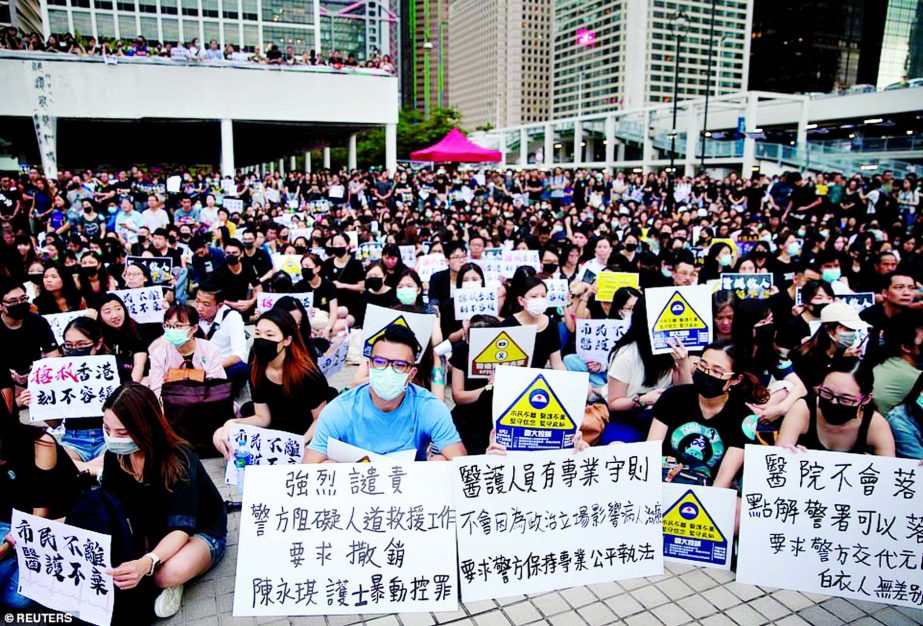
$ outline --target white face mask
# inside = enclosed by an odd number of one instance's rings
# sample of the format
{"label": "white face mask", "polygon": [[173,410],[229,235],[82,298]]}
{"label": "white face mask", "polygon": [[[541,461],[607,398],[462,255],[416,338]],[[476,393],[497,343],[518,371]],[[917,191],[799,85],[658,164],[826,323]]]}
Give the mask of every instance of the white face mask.
{"label": "white face mask", "polygon": [[548,302],[547,298],[534,298],[536,299],[526,300],[525,305],[525,309],[531,316],[537,317],[543,314],[548,307]]}

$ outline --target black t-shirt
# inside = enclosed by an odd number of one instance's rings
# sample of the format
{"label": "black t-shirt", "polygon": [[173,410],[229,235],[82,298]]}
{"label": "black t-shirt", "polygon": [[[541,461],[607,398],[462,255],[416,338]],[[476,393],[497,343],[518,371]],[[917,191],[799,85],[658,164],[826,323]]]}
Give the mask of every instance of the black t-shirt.
{"label": "black t-shirt", "polygon": [[666,389],[653,408],[653,416],[666,425],[668,429],[663,441],[662,454],[673,457],[693,470],[705,473],[714,480],[727,450],[731,448],[743,449],[746,442],[742,428],[742,421],[753,412],[743,403],[731,397],[723,409],[710,419],[705,419],[700,408],[698,393],[693,384],[676,386]]}
{"label": "black t-shirt", "polygon": [[268,406],[271,419],[270,428],[300,435],[305,434],[314,420],[312,411],[330,397],[330,388],[324,376],[319,374],[315,377],[304,378],[301,386],[290,396],[285,394],[282,386],[271,381],[265,375],[252,388],[252,401],[256,404],[264,404]]}
{"label": "black t-shirt", "polygon": [[227,301],[234,302],[247,299],[250,287],[254,287],[260,283],[253,268],[241,263],[237,266],[242,270],[235,275],[226,264],[216,271],[213,277],[213,281],[222,287],[224,297]]}
{"label": "black t-shirt", "polygon": [[[535,343],[531,367],[536,368],[545,368],[548,364],[550,357],[553,353],[561,350],[561,341],[558,326],[553,320],[549,318],[549,322],[545,329],[537,333]],[[501,327],[510,327],[523,326],[515,316],[511,316],[501,322]]]}
{"label": "black t-shirt", "polygon": [[21,200],[22,195],[18,189],[2,189],[0,192],[0,214],[8,217],[12,215],[17,205]]}
{"label": "black t-shirt", "polygon": [[124,181],[117,181],[113,186],[119,199],[126,198],[130,199],[134,202],[134,196],[132,192],[132,183],[129,179]]}
{"label": "black t-shirt", "polygon": [[311,287],[309,283],[303,280],[294,285],[292,289],[293,293],[313,293],[313,307],[325,312],[329,313],[329,307],[330,303],[336,296],[336,290],[331,281],[321,277],[321,283],[316,289]]}
{"label": "black t-shirt", "polygon": [[105,452],[102,488],[121,500],[135,533],[145,538],[149,549],[154,548],[161,539],[174,530],[180,530],[191,536],[201,532],[216,538],[224,538],[227,534],[227,517],[224,503],[215,485],[207,473],[195,452],[186,446],[181,446],[179,456],[183,469],[183,477],[168,490],[159,484],[141,484],[120,466],[118,457],[109,451]]}
{"label": "black t-shirt", "polygon": [[18,329],[10,329],[0,320],[0,344],[3,348],[9,367],[24,375],[28,372],[33,362],[41,358],[44,353],[52,352],[58,348],[55,338],[47,321],[39,315],[30,313],[23,319],[22,324]]}
{"label": "black t-shirt", "polygon": [[68,454],[56,442],[56,466],[50,470],[42,470],[35,465],[35,442],[46,432],[41,428],[10,421],[9,416],[4,415],[0,430],[3,448],[0,458],[3,462],[0,466],[0,522],[10,523],[13,508],[31,514],[34,508],[51,508],[53,516],[60,516],[66,513],[77,494],[77,469]]}
{"label": "black t-shirt", "polygon": [[245,252],[241,258],[244,265],[252,268],[258,277],[264,277],[272,268],[272,262],[268,253],[263,248],[256,248],[252,257]]}

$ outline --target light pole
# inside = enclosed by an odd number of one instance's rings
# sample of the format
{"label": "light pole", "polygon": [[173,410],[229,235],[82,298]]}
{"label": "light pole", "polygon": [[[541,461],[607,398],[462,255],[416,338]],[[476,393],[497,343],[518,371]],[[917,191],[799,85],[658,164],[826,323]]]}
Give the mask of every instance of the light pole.
{"label": "light pole", "polygon": [[421,44],[424,52],[424,107],[425,119],[429,119],[430,115],[430,85],[431,81],[430,70],[430,53],[434,46],[434,44],[428,40]]}
{"label": "light pole", "polygon": [[706,84],[703,120],[703,127],[701,133],[700,172],[704,174],[705,169],[706,147],[707,140],[710,135],[708,128],[709,94],[710,96],[712,73],[712,60],[714,41],[714,35],[717,0],[712,0],[709,30],[708,35],[708,46]]}
{"label": "light pole", "polygon": [[682,39],[685,35],[688,28],[688,18],[684,11],[680,11],[670,16],[670,29],[675,38],[673,102],[672,119],[670,167],[668,182],[667,208],[672,212],[675,205],[674,191],[675,187],[675,167],[678,103],[679,59],[679,53]]}

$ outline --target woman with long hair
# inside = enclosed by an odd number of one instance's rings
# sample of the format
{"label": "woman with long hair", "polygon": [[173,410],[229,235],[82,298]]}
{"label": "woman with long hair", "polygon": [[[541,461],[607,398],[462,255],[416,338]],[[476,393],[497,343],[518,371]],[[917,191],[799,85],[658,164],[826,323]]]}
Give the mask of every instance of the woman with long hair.
{"label": "woman with long hair", "polygon": [[98,317],[101,323],[103,344],[109,353],[115,356],[121,382],[142,382],[148,359],[148,347],[142,338],[137,324],[130,317],[127,309],[119,296],[111,292],[102,295],[97,304]]}
{"label": "woman with long hair", "polygon": [[162,590],[155,600],[154,613],[161,618],[172,616],[180,610],[184,584],[205,573],[221,560],[226,546],[227,518],[222,498],[191,445],[176,434],[166,420],[156,395],[149,388],[131,381],[120,386],[108,397],[104,405],[103,426],[107,451],[104,456],[104,470],[101,479],[102,489],[116,497],[122,504],[136,536],[143,539],[147,553],[140,558],[115,565],[108,571],[117,587],[122,590],[133,589],[146,576],[152,576],[154,585]]}
{"label": "woman with long hair", "polygon": [[732,270],[735,260],[734,252],[731,246],[725,242],[720,242],[711,245],[704,261],[702,270],[699,273],[699,283],[704,284],[709,280],[718,279],[721,274]]}
{"label": "woman with long hair", "polygon": [[34,301],[39,313],[43,315],[68,312],[85,309],[87,305],[81,295],[71,273],[61,264],[48,265],[44,270],[42,281],[39,287],[39,292]]}
{"label": "woman with long hair", "polygon": [[834,302],[827,305],[821,313],[820,325],[812,337],[795,348],[789,354],[794,370],[804,383],[806,388],[813,391],[819,386],[836,358],[843,357],[858,357],[861,350],[855,346],[858,331],[866,330],[871,326],[859,317],[855,310],[843,302]]}
{"label": "woman with long hair", "polygon": [[100,257],[92,253],[86,253],[81,257],[79,265],[80,287],[81,294],[87,304],[91,308],[97,308],[100,301],[109,291],[117,289],[116,280],[108,274],[107,268],[102,263]]}
{"label": "woman with long hair", "polygon": [[213,444],[227,458],[231,450],[227,441],[230,423],[248,424],[303,435],[306,443],[312,438],[316,420],[324,406],[335,394],[320,371],[315,360],[310,357],[299,330],[292,315],[281,309],[273,308],[258,317],[254,332],[253,355],[250,365],[253,415],[229,420],[214,433]]}
{"label": "woman with long hair", "polygon": [[535,326],[536,336],[532,360],[532,368],[549,368],[559,370],[566,370],[561,355],[561,339],[558,325],[545,313],[548,308],[547,287],[542,280],[532,275],[524,279],[521,285],[521,294],[517,298],[518,311],[500,322],[502,327]]}

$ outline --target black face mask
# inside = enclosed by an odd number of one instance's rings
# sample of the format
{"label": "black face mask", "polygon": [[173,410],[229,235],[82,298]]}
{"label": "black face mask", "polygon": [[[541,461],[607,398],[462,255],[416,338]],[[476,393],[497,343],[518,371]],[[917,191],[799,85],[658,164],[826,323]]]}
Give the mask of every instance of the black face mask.
{"label": "black face mask", "polygon": [[830,400],[818,397],[818,407],[823,414],[824,419],[830,424],[838,426],[845,424],[858,416],[859,411],[859,407],[851,407],[835,404]]}
{"label": "black face mask", "polygon": [[558,265],[554,263],[543,263],[542,268],[544,273],[549,274],[553,274],[558,269]]}
{"label": "black face mask", "polygon": [[143,244],[146,243],[147,239],[147,236],[143,235],[138,235],[138,242],[139,244]]}
{"label": "black face mask", "polygon": [[626,243],[624,247],[627,252],[634,252],[638,249],[638,244],[634,243]]}
{"label": "black face mask", "polygon": [[275,342],[265,338],[255,338],[253,344],[253,349],[254,353],[260,360],[268,362],[275,358],[279,352],[279,342]]}
{"label": "black face mask", "polygon": [[79,271],[82,276],[89,277],[95,276],[97,273],[99,268],[94,266],[81,266]]}
{"label": "black face mask", "polygon": [[303,267],[301,271],[303,279],[309,281],[314,279],[316,270],[313,268],[309,269]]}
{"label": "black face mask", "polygon": [[226,258],[227,265],[231,267],[236,267],[240,262],[239,256],[235,255],[228,255]]}
{"label": "black face mask", "polygon": [[775,337],[775,325],[770,323],[755,327],[755,341],[759,344],[771,344]]}
{"label": "black face mask", "polygon": [[29,281],[36,285],[42,284],[43,278],[43,273],[34,273],[29,275]]}
{"label": "black face mask", "polygon": [[807,307],[808,311],[812,313],[816,317],[820,318],[822,310],[830,303],[821,303],[819,304],[809,304]]}
{"label": "black face mask", "polygon": [[303,246],[296,246],[295,248],[296,254],[303,255],[307,252],[307,249]]}
{"label": "black face mask", "polygon": [[13,305],[6,305],[6,313],[12,320],[23,320],[30,310],[30,305],[28,302],[24,302]]}
{"label": "black face mask", "polygon": [[84,211],[85,214],[90,214],[93,212],[93,208],[91,207],[84,207],[83,211]]}
{"label": "black face mask", "polygon": [[168,236],[167,240],[170,245],[174,245],[177,243],[177,239],[176,237],[171,235],[172,236]]}
{"label": "black face mask", "polygon": [[93,346],[83,348],[75,349],[64,349],[65,356],[72,357],[77,357],[90,356],[93,350]]}
{"label": "black face mask", "polygon": [[706,398],[716,398],[726,393],[724,387],[727,381],[714,377],[705,373],[700,370],[696,369],[693,373],[692,377],[694,386],[699,395]]}
{"label": "black face mask", "polygon": [[331,252],[334,256],[339,257],[345,256],[347,253],[347,249],[344,247],[331,247]]}
{"label": "black face mask", "polygon": [[383,278],[379,277],[370,277],[365,279],[365,284],[368,289],[373,291],[377,291],[381,289],[383,285]]}
{"label": "black face mask", "polygon": [[249,249],[253,249],[255,244],[255,242],[243,242],[244,248]]}

